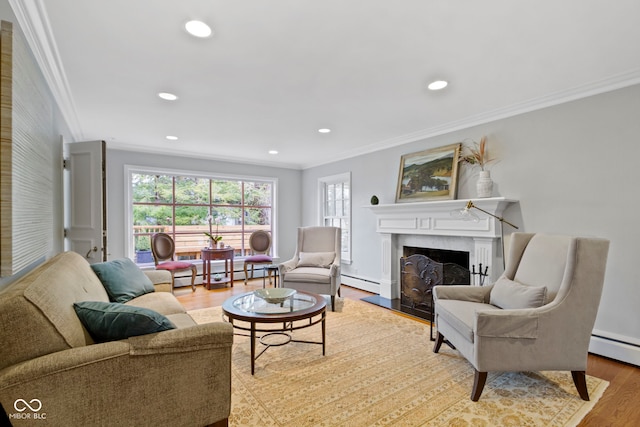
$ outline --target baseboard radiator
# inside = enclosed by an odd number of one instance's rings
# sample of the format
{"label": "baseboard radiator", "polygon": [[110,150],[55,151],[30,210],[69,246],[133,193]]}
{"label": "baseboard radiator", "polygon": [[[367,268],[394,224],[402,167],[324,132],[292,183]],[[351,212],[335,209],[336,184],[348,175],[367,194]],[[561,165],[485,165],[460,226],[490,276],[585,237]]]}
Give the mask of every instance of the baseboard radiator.
{"label": "baseboard radiator", "polygon": [[630,337],[616,334],[596,329],[594,329],[591,337],[589,349],[590,352],[596,354],[637,366],[640,366],[640,340]]}

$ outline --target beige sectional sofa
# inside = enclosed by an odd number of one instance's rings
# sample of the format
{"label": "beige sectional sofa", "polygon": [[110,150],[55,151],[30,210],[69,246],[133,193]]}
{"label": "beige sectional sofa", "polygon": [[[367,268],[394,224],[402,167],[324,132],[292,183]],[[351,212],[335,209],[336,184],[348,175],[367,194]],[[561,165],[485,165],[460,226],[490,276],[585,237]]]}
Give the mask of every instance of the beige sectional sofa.
{"label": "beige sectional sofa", "polygon": [[231,349],[233,338],[232,325],[222,322],[197,325],[174,296],[169,292],[171,278],[167,272],[148,272],[156,291],[136,297],[124,304],[151,309],[162,314],[175,325],[176,329],[96,344],[79,319],[73,307],[74,303],[85,301],[109,301],[109,297],[99,278],[83,257],[73,252],[60,253],[0,292],[0,400],[6,416],[0,412],[0,418],[8,419],[14,425],[80,426],[119,425],[195,426],[226,425],[230,411],[231,389]]}

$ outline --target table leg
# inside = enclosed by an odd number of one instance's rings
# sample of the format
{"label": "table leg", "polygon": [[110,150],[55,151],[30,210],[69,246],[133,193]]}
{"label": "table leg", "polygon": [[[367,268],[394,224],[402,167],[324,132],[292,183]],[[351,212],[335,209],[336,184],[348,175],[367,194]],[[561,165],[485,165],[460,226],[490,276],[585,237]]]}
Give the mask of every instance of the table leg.
{"label": "table leg", "polygon": [[234,269],[233,256],[234,256],[232,253],[232,257],[230,260],[230,286],[233,287],[234,285]]}
{"label": "table leg", "polygon": [[256,326],[255,322],[251,322],[251,333],[250,331],[251,338],[250,336],[251,344],[251,374],[254,375],[255,365],[255,349],[256,345],[255,341],[256,331]]}
{"label": "table leg", "polygon": [[203,285],[208,289],[206,290],[210,290],[210,262],[208,259],[204,259],[206,260],[203,260]]}
{"label": "table leg", "polygon": [[321,328],[322,330],[322,351],[323,357],[325,354],[325,343],[326,329],[325,322],[326,316],[326,312],[325,310],[322,314]]}

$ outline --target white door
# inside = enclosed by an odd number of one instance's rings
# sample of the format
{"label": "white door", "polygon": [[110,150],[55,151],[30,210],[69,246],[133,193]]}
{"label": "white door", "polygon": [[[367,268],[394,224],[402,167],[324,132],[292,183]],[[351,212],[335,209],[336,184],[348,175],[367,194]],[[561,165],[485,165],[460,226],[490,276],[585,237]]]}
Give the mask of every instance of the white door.
{"label": "white door", "polygon": [[67,226],[65,230],[65,248],[83,255],[91,263],[106,261],[107,248],[106,235],[106,186],[105,141],[91,141],[67,144],[68,157],[65,162],[65,189],[67,193],[65,196],[67,212]]}

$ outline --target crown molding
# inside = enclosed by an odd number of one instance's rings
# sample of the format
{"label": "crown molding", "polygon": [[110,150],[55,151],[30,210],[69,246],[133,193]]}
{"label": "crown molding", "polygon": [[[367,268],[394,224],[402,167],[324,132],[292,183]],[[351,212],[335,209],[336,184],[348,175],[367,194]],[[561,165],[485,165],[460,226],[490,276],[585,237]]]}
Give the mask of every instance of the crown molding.
{"label": "crown molding", "polygon": [[303,164],[301,168],[306,169],[386,149],[461,130],[545,108],[554,106],[627,87],[640,84],[640,68],[626,72],[608,78],[560,91],[505,107],[484,112],[440,125],[374,143],[342,154],[339,159],[316,163]]}
{"label": "crown molding", "polygon": [[[505,107],[485,112],[411,133],[373,143],[363,147],[340,154],[340,158],[319,162],[285,166],[278,166],[296,169],[307,169],[413,142],[441,135],[529,112],[612,91],[640,83],[640,68],[597,81],[560,91]],[[77,111],[49,22],[44,0],[8,0],[28,43],[29,44],[73,137],[76,141],[85,139],[78,118]],[[141,151],[164,153],[155,150],[141,149]],[[228,161],[241,161],[243,160],[229,157]],[[131,146],[123,146],[119,149],[131,149]]]}
{"label": "crown molding", "polygon": [[8,0],[13,10],[17,20],[39,66],[45,79],[74,139],[83,140],[83,133],[77,116],[77,112],[63,66],[51,28],[46,11],[45,2],[41,0]]}

